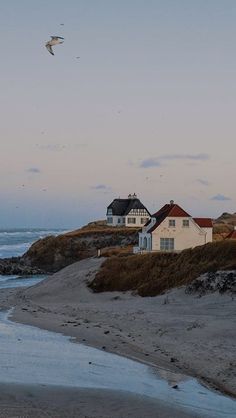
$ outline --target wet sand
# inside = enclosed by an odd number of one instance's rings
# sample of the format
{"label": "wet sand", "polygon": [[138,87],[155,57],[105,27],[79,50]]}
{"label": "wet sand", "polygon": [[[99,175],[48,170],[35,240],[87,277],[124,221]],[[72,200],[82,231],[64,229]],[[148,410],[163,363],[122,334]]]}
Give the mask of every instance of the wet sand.
{"label": "wet sand", "polygon": [[193,415],[167,407],[162,403],[148,397],[135,395],[124,392],[120,392],[108,390],[86,389],[70,389],[61,387],[45,386],[31,386],[9,384],[5,385],[0,384],[0,418],[41,418],[45,417],[50,418],[129,418],[193,418]]}
{"label": "wet sand", "polygon": [[[15,305],[13,320],[45,329],[62,333],[69,336],[75,337],[78,342],[144,362],[153,366],[158,366],[160,374],[172,385],[178,383],[182,373],[199,378],[210,386],[232,395],[236,395],[235,348],[235,302],[230,295],[213,294],[201,297],[185,294],[184,289],[172,290],[169,294],[151,298],[143,298],[126,293],[111,292],[113,293],[94,294],[87,287],[87,282],[93,278],[101,263],[102,259],[88,259],[70,266],[47,279],[43,282],[31,288],[20,290],[4,290],[0,295],[0,307],[5,309]],[[140,416],[131,412],[125,413],[122,408],[117,417]],[[113,413],[109,416],[109,406],[107,414],[100,417],[116,417]],[[169,411],[166,416],[173,417],[177,414]],[[96,415],[86,415],[98,417],[98,412],[88,412]],[[149,414],[141,417],[153,417]],[[154,416],[158,418],[157,409]]]}

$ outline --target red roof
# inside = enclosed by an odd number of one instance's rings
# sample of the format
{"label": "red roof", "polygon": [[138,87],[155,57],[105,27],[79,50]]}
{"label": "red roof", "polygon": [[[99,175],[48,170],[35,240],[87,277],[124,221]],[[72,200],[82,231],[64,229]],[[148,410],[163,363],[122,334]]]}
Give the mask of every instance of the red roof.
{"label": "red roof", "polygon": [[213,227],[213,223],[211,218],[193,218],[193,219],[200,227],[205,228],[211,228]]}
{"label": "red roof", "polygon": [[167,217],[192,217],[178,205],[173,203],[169,203],[171,204],[166,204],[157,212],[152,215],[152,219],[154,217],[156,218],[156,222],[148,231],[149,233],[154,231],[165,219]]}
{"label": "red roof", "polygon": [[[158,211],[151,216],[157,219],[156,220],[155,224],[148,230],[148,234],[154,231],[166,218],[167,217],[186,217],[191,218],[191,216],[178,205],[174,203],[171,202],[170,204],[166,204]],[[194,218],[194,220],[200,227],[207,228],[207,227],[212,228],[213,226],[212,219],[208,218]],[[149,221],[145,226],[147,226],[151,222]]]}
{"label": "red roof", "polygon": [[234,230],[230,232],[225,238],[226,239],[236,239],[236,230]]}
{"label": "red roof", "polygon": [[166,204],[157,212],[152,215],[152,217],[158,217],[162,214],[167,213],[167,215],[165,216],[182,217],[189,217],[191,216],[178,205],[176,204]]}

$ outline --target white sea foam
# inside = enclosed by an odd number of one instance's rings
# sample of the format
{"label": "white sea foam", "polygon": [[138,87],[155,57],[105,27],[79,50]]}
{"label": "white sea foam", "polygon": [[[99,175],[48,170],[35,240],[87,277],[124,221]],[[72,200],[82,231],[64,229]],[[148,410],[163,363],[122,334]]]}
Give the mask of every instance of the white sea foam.
{"label": "white sea foam", "polygon": [[54,235],[55,236],[63,233],[68,231],[57,229],[47,229],[49,230],[43,229],[0,229],[0,258],[6,258],[23,255],[35,241],[36,241],[50,235]]}

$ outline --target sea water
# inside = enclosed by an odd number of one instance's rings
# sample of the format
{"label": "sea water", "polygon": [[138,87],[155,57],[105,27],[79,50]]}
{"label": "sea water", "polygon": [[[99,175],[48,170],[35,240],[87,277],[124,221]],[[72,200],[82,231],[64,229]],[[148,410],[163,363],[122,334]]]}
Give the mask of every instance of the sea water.
{"label": "sea water", "polygon": [[190,413],[195,418],[236,418],[236,401],[206,388],[195,380],[186,376],[179,378],[178,389],[174,389],[161,376],[158,371],[138,362],[83,345],[71,342],[70,338],[59,334],[39,329],[35,327],[12,322],[9,317],[13,311],[0,312],[0,383],[34,384],[84,388],[109,389],[128,392],[148,396],[162,402],[167,405],[176,407]]}
{"label": "sea water", "polygon": [[23,255],[35,241],[50,235],[54,235],[55,236],[67,231],[59,229],[0,229],[0,258],[4,258],[17,257]]}
{"label": "sea water", "polygon": [[[56,236],[67,231],[60,229],[35,229],[0,229],[0,259],[4,258],[8,258],[22,256],[30,247],[33,243],[40,239],[50,235]],[[21,277],[14,275],[4,276],[0,275],[0,289],[22,287],[35,285],[47,276],[33,276]]]}

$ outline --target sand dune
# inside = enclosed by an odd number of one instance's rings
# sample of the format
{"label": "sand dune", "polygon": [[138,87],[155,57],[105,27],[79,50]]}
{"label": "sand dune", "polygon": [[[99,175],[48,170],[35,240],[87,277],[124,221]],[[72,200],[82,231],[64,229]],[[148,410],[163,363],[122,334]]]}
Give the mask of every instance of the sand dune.
{"label": "sand dune", "polygon": [[163,374],[170,384],[174,383],[171,371],[182,372],[186,374],[199,377],[211,385],[230,394],[236,395],[235,351],[235,302],[230,295],[220,295],[216,293],[202,297],[185,294],[184,289],[173,290],[167,294],[151,298],[143,298],[126,293],[111,292],[95,294],[87,288],[86,283],[92,279],[104,260],[93,258],[78,262],[64,269],[50,277],[45,281],[31,288],[17,292],[17,297],[13,296],[5,297],[5,304],[16,304],[14,315],[14,320],[72,336],[82,343],[137,359],[144,362],[163,367]]}

